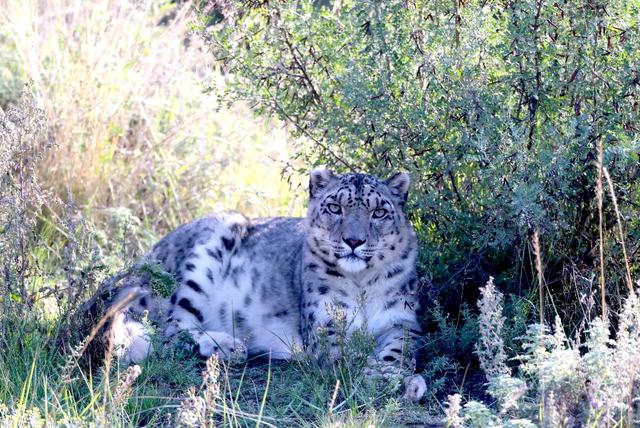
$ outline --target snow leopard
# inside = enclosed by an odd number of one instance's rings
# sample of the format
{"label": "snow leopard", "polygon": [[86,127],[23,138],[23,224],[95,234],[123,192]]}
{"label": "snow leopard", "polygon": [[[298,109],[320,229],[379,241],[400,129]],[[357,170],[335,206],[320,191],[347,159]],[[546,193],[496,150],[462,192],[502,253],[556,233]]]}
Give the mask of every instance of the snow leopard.
{"label": "snow leopard", "polygon": [[[268,354],[274,359],[292,359],[299,351],[319,356],[321,338],[328,349],[330,358],[339,358],[336,312],[342,315],[347,336],[358,330],[365,331],[375,339],[375,351],[370,360],[370,372],[381,372],[399,365],[405,357],[415,356],[418,341],[422,333],[417,317],[418,308],[416,260],[418,248],[416,234],[404,211],[410,184],[409,174],[399,173],[386,180],[360,173],[337,174],[327,169],[310,171],[307,215],[303,218],[281,217],[249,219],[239,213],[229,212],[206,217],[179,227],[156,244],[145,260],[160,263],[166,271],[172,274],[179,285],[168,299],[154,297],[147,285],[137,286],[138,298],[129,310],[136,312],[148,311],[168,338],[184,331],[190,334],[203,358],[216,354],[222,359],[241,361],[251,355]],[[151,349],[151,340],[138,321],[124,313],[115,320],[114,341],[122,357],[133,362],[143,359]],[[414,389],[425,390],[421,378],[414,381]]]}

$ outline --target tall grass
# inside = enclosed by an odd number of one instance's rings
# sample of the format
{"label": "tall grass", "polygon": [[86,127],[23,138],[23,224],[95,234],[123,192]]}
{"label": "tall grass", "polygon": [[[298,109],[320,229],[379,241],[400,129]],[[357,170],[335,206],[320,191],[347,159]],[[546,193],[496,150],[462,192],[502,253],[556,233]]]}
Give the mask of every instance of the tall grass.
{"label": "tall grass", "polygon": [[621,308],[616,312],[607,307],[603,242],[600,242],[599,289],[591,290],[592,296],[601,293],[602,317],[591,318],[587,313],[571,336],[565,332],[565,326],[556,310],[554,326],[550,326],[543,314],[543,267],[540,240],[537,230],[533,236],[533,252],[535,256],[535,269],[538,277],[539,309],[539,322],[529,326],[525,334],[518,338],[521,349],[512,351],[512,360],[519,364],[508,365],[503,341],[505,320],[503,309],[503,295],[496,289],[492,277],[481,291],[482,296],[479,302],[480,337],[476,351],[481,367],[487,378],[487,392],[495,401],[492,406],[470,399],[463,407],[460,394],[449,395],[445,410],[447,426],[456,427],[514,426],[523,427],[543,426],[548,427],[627,427],[638,426],[640,415],[637,404],[640,399],[640,302],[633,285],[631,272],[627,256],[623,222],[618,206],[613,183],[607,169],[602,165],[601,146],[599,146],[600,155],[597,160],[598,174],[596,182],[596,195],[598,199],[598,213],[602,225],[603,187],[603,175],[607,182],[610,199],[615,211],[617,227],[624,260],[628,293]]}

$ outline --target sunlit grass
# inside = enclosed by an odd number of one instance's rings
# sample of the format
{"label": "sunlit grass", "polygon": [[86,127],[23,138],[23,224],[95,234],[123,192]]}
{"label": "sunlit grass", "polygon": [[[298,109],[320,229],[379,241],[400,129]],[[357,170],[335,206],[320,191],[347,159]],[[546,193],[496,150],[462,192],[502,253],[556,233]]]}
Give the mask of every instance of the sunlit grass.
{"label": "sunlit grass", "polygon": [[15,49],[12,67],[19,70],[23,81],[32,81],[38,103],[45,109],[50,128],[50,137],[57,145],[41,169],[41,183],[65,199],[69,188],[86,216],[96,224],[106,223],[114,207],[126,208],[149,229],[162,232],[214,209],[237,209],[250,215],[299,214],[301,201],[280,175],[290,152],[286,134],[279,124],[255,118],[245,105],[226,106],[226,101],[203,92],[210,85],[224,86],[224,80],[212,60],[212,56],[198,37],[189,33],[195,17],[188,5],[178,8],[163,2],[94,1],[84,2],[58,0],[36,1],[3,0],[0,4],[0,33]]}

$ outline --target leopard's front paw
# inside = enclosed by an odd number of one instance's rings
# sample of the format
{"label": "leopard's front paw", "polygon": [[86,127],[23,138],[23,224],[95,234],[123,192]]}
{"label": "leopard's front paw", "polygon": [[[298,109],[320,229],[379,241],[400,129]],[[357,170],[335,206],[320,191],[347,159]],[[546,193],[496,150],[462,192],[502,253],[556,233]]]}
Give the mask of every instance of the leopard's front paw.
{"label": "leopard's front paw", "polygon": [[414,371],[409,368],[403,368],[401,364],[397,362],[393,362],[381,361],[373,357],[369,357],[367,361],[367,365],[364,370],[365,377],[380,378],[399,381],[403,378],[404,390],[403,398],[409,401],[416,402],[420,401],[426,392],[427,387],[424,378],[420,375],[413,375],[405,376],[405,374]]}
{"label": "leopard's front paw", "polygon": [[200,331],[196,331],[191,334],[198,345],[200,355],[207,358],[216,353],[220,360],[224,360],[233,363],[241,363],[247,360],[247,348],[244,342],[224,332]]}
{"label": "leopard's front paw", "polygon": [[427,388],[424,378],[420,375],[415,374],[404,378],[404,382],[405,391],[403,395],[404,400],[405,399],[413,402],[417,402],[421,400],[425,393]]}
{"label": "leopard's front paw", "polygon": [[386,379],[395,378],[400,378],[402,374],[402,368],[399,363],[395,362],[380,361],[374,357],[368,357],[367,361],[367,365],[364,370],[364,375],[368,377],[381,377]]}

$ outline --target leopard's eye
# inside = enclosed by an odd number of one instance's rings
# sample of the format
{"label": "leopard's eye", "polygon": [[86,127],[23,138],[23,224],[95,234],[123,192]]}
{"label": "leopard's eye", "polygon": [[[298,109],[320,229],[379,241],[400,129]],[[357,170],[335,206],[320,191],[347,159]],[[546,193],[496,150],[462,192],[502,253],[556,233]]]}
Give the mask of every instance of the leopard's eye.
{"label": "leopard's eye", "polygon": [[379,219],[383,218],[387,216],[388,212],[387,210],[383,208],[380,208],[373,211],[373,218],[378,219]]}
{"label": "leopard's eye", "polygon": [[333,203],[329,203],[328,205],[327,203],[327,208],[331,214],[341,214],[342,210],[341,206],[337,204]]}

